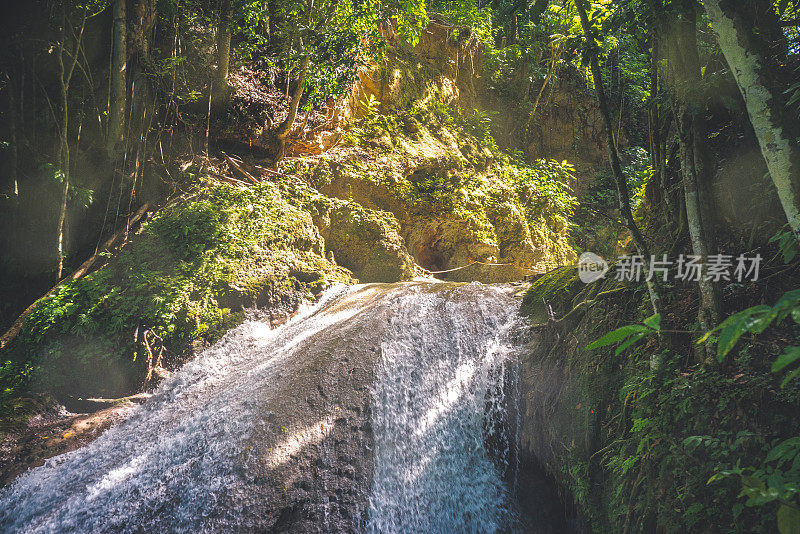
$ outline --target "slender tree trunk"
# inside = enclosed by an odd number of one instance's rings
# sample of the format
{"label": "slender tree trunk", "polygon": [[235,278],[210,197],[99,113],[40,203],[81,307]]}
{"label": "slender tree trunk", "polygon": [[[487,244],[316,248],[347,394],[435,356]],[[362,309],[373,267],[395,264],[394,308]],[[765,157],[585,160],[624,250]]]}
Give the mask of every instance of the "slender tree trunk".
{"label": "slender tree trunk", "polygon": [[676,214],[676,206],[671,191],[672,185],[670,182],[667,170],[670,155],[669,150],[669,136],[671,131],[672,119],[672,114],[666,113],[660,125],[659,141],[660,141],[658,152],[659,157],[657,161],[661,187],[664,193],[665,203],[670,223],[676,223],[678,217]]}
{"label": "slender tree trunk", "polygon": [[[700,180],[695,163],[697,156],[697,139],[692,123],[692,118],[685,105],[678,105],[677,116],[678,131],[681,147],[680,153],[687,222],[693,253],[700,258],[699,262],[705,266],[709,255],[714,251],[713,242],[709,237],[708,227],[710,226],[708,213],[702,200],[703,193],[700,184]],[[698,283],[701,299],[701,303],[698,316],[701,327],[706,330],[713,328],[719,322],[720,305],[717,287],[712,281],[705,279],[704,272]]]}
{"label": "slender tree trunk", "polygon": [[227,104],[229,96],[229,82],[228,84],[231,47],[231,31],[230,26],[231,16],[230,12],[231,4],[230,0],[222,0],[220,4],[220,18],[217,31],[216,48],[216,54],[217,66],[212,88],[212,113],[217,116],[222,112]]}
{"label": "slender tree trunk", "polygon": [[658,81],[658,43],[656,34],[653,30],[650,35],[650,45],[651,49],[650,62],[650,80],[648,110],[648,128],[650,148],[651,165],[655,173],[660,172],[659,162],[660,160],[659,152],[660,144],[660,129],[659,110],[657,100],[659,84]]}
{"label": "slender tree trunk", "polygon": [[286,140],[296,118],[300,103],[304,90],[304,85],[310,57],[306,56],[302,59],[294,91],[292,93],[287,117],[278,127],[275,133],[275,137],[278,143],[276,161],[284,157]]}
{"label": "slender tree trunk", "polygon": [[797,139],[796,124],[791,123],[797,119],[786,109],[783,92],[786,88],[779,83],[779,77],[769,63],[768,57],[763,54],[765,47],[756,33],[754,17],[745,12],[747,2],[724,0],[702,0],[710,19],[721,49],[730,67],[742,95],[763,156],[789,224],[795,237],[800,241],[800,150]]}
{"label": "slender tree trunk", "polygon": [[10,129],[11,139],[11,176],[14,197],[19,197],[18,175],[19,163],[18,136],[20,109],[19,111],[15,93],[16,89],[16,84],[9,79],[8,93],[9,97]]}
{"label": "slender tree trunk", "polygon": [[117,147],[122,138],[123,126],[126,107],[127,75],[127,39],[126,0],[114,0],[113,19],[113,34],[111,78],[110,84],[111,88],[108,132],[106,149],[110,158],[115,158]]}
{"label": "slender tree trunk", "polygon": [[[708,256],[716,252],[708,189],[708,172],[705,160],[708,151],[705,141],[707,137],[703,118],[698,111],[701,107],[696,91],[701,84],[700,65],[696,37],[696,13],[693,3],[685,3],[681,17],[675,20],[675,37],[671,42],[669,58],[675,90],[675,112],[680,148],[681,169],[683,180],[687,225],[694,255],[699,256],[701,265],[707,265]],[[714,328],[719,321],[720,311],[719,285],[706,278],[703,272],[698,283],[701,301],[698,316],[701,327],[706,330]]]}
{"label": "slender tree trunk", "polygon": [[649,40],[651,50],[650,59],[650,80],[648,110],[648,129],[651,163],[653,171],[652,179],[660,186],[661,198],[664,208],[666,221],[672,222],[673,218],[672,207],[669,201],[666,184],[665,169],[663,163],[665,156],[664,143],[662,139],[662,116],[658,101],[659,88],[660,88],[658,67],[659,45],[656,31],[651,30]]}
{"label": "slender tree trunk", "polygon": [[525,130],[527,131],[532,123],[536,113],[541,98],[549,82],[553,75],[560,58],[562,47],[560,43],[552,50],[553,55],[551,65],[540,89],[534,102],[532,111],[531,112],[526,123]]}
{"label": "slender tree trunk", "polygon": [[59,139],[59,157],[63,182],[61,201],[57,226],[57,266],[56,283],[62,278],[64,255],[64,230],[66,218],[68,196],[70,183],[70,150],[68,140],[68,124],[69,120],[68,105],[68,89],[69,83],[67,79],[63,59],[63,44],[59,52],[60,82],[61,103],[62,107],[61,128]]}
{"label": "slender tree trunk", "polygon": [[71,63],[67,67],[64,62],[65,49],[67,45],[67,27],[69,20],[66,12],[68,8],[65,4],[62,22],[61,39],[57,47],[57,57],[59,68],[59,82],[62,110],[59,149],[59,161],[61,168],[63,183],[61,203],[57,225],[57,243],[56,247],[57,265],[56,283],[60,280],[63,272],[64,254],[64,233],[67,211],[68,197],[70,185],[70,149],[68,139],[69,115],[69,106],[68,97],[71,80],[79,56],[79,52],[86,21],[85,15],[82,21],[79,33],[75,39],[75,45],[74,50],[71,54]]}
{"label": "slender tree trunk", "polygon": [[575,0],[575,4],[579,14],[587,45],[590,49],[590,66],[593,78],[599,108],[602,116],[606,135],[608,155],[618,194],[619,207],[623,220],[640,255],[644,257],[645,269],[648,273],[647,280],[647,286],[653,310],[657,314],[661,314],[661,301],[660,292],[656,279],[649,276],[649,267],[650,253],[646,243],[633,217],[627,180],[623,174],[619,157],[614,139],[614,135],[608,103],[603,84],[602,72],[599,65],[592,27],[587,16],[585,0]]}

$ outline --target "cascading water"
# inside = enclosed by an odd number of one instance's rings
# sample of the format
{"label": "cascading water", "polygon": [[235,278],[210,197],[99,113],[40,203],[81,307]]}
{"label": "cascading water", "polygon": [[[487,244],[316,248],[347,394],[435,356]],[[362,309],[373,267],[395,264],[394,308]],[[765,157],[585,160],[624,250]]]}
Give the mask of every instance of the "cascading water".
{"label": "cascading water", "polygon": [[149,401],[87,447],[55,458],[25,474],[0,492],[0,532],[13,532],[274,531],[285,532],[493,532],[515,530],[502,473],[509,454],[490,454],[489,438],[506,442],[491,449],[506,450],[511,440],[494,426],[503,418],[506,368],[512,350],[505,339],[516,312],[516,302],[499,290],[475,284],[465,285],[411,283],[338,289],[284,327],[273,330],[260,321],[246,321],[162,384]]}
{"label": "cascading water", "polygon": [[504,338],[510,325],[510,310],[489,291],[473,292],[463,287],[463,293],[452,299],[431,293],[400,301],[386,336],[381,344],[382,357],[376,379],[372,417],[375,445],[373,490],[370,494],[368,532],[418,532],[422,533],[493,532],[508,530],[511,524],[507,494],[497,469],[487,451],[485,426],[494,424],[502,417],[503,371],[510,349]]}

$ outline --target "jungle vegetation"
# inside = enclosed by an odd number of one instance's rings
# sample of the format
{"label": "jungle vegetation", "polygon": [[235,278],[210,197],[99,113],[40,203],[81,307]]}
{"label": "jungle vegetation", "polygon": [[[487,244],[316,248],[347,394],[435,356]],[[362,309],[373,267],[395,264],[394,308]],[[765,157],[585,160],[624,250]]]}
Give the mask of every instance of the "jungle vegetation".
{"label": "jungle vegetation", "polygon": [[[322,202],[307,186],[260,185],[246,193],[215,192],[212,200],[191,197],[212,156],[226,157],[240,186],[257,169],[269,176],[285,173],[293,135],[323,127],[360,74],[384,64],[391,34],[413,48],[431,22],[446,24],[454,41],[479,41],[483,65],[478,103],[469,108],[429,102],[425,112],[449,128],[460,128],[534,175],[523,194],[546,197],[570,221],[565,229],[577,255],[589,249],[610,259],[626,253],[648,258],[692,254],[705,266],[711,257],[761,256],[761,279],[744,281],[707,276],[680,282],[653,275],[646,260],[641,284],[631,288],[608,280],[588,290],[558,271],[538,276],[525,302],[531,315],[544,298],[551,316],[542,320],[556,330],[576,320],[572,341],[558,339],[583,377],[593,441],[585,455],[568,448],[552,471],[593,530],[600,532],[800,532],[800,254],[800,3],[796,0],[227,0],[37,0],[2,7],[0,38],[0,321],[0,383],[6,408],[32,390],[27,355],[38,328],[55,324],[62,316],[112,292],[137,332],[127,341],[142,355],[172,333],[187,347],[201,335],[214,340],[235,319],[225,313],[201,325],[179,314],[178,290],[201,295],[243,261],[226,214],[264,214],[243,239],[251,246],[276,247],[292,225],[280,217]],[[570,161],[541,164],[553,155],[531,149],[552,127],[559,94],[583,95],[577,114],[597,118],[604,159],[573,168]],[[260,143],[240,139],[234,148],[252,155],[248,164],[228,157],[220,131],[246,120],[258,123]],[[380,100],[363,101],[352,132],[392,129]],[[159,263],[160,240],[186,245],[173,250],[188,271],[168,278]],[[111,251],[138,231],[145,237],[121,252],[114,267],[88,282],[70,284],[108,263]],[[273,92],[250,101],[232,96],[251,74]],[[109,326],[90,322],[110,317],[98,303],[98,313],[70,319],[81,328],[99,331]],[[49,305],[16,319],[49,290]],[[134,225],[155,208],[165,208],[141,231]],[[141,331],[135,323],[146,308],[154,323]],[[580,186],[568,191],[563,178],[574,173]],[[576,122],[574,145],[586,134]],[[121,278],[131,289],[113,293]],[[188,240],[187,235],[204,235],[208,242]],[[323,269],[348,279],[329,263]]]}

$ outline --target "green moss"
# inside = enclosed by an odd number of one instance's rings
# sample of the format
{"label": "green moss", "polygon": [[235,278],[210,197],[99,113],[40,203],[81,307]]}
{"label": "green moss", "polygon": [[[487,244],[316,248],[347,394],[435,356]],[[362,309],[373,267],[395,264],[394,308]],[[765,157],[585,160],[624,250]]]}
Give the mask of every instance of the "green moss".
{"label": "green moss", "polygon": [[[138,388],[147,369],[145,336],[153,350],[165,349],[165,358],[175,363],[183,360],[198,339],[210,344],[243,319],[242,309],[287,293],[314,294],[330,280],[350,281],[350,274],[324,258],[323,243],[312,220],[312,206],[322,195],[300,183],[287,180],[275,183],[263,182],[246,190],[208,182],[199,187],[193,200],[177,203],[159,212],[106,266],[78,280],[67,283],[41,301],[26,322],[23,332],[5,352],[8,356],[0,374],[6,399],[22,387],[67,394],[122,395]],[[313,280],[306,274],[300,282],[297,273],[317,273]]]}
{"label": "green moss", "polygon": [[[402,224],[401,232],[422,264],[426,257],[437,257],[449,267],[461,266],[471,259],[511,262],[521,267],[506,276],[520,278],[532,270],[545,270],[575,261],[575,254],[569,242],[567,228],[575,201],[569,189],[573,170],[565,163],[540,161],[531,166],[500,151],[489,135],[481,118],[460,118],[434,94],[423,92],[428,96],[415,99],[411,105],[396,115],[373,115],[358,122],[352,130],[358,141],[355,146],[305,159],[302,165],[292,164],[292,170],[303,174],[326,194],[392,212]],[[425,252],[426,224],[438,225],[445,232],[438,240],[441,251]],[[490,272],[478,275],[481,280],[493,280]],[[458,256],[453,266],[448,263],[454,254]],[[475,272],[458,274],[477,276]],[[466,247],[468,252],[455,252]]]}
{"label": "green moss", "polygon": [[584,287],[583,283],[579,280],[576,266],[562,266],[539,277],[526,292],[523,298],[521,309],[522,314],[531,318],[534,323],[545,323],[549,317],[545,302],[551,306],[555,305],[560,309],[572,301],[573,296]]}

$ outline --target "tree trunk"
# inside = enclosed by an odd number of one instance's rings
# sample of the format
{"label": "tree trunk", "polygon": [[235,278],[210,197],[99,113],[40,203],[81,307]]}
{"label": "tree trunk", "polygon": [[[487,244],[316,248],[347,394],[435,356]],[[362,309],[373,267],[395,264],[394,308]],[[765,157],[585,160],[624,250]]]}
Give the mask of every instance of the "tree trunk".
{"label": "tree trunk", "polygon": [[282,11],[281,0],[267,0],[268,13],[269,18],[268,22],[269,28],[269,47],[275,52],[280,54],[283,43],[282,30],[284,23],[284,17]]}
{"label": "tree trunk", "polygon": [[[706,155],[708,151],[705,141],[707,137],[703,117],[699,116],[700,100],[696,91],[701,83],[700,65],[696,37],[696,14],[693,3],[685,4],[680,17],[674,21],[675,29],[670,45],[668,58],[674,84],[676,125],[680,146],[681,171],[683,179],[687,225],[694,255],[699,256],[701,265],[707,265],[708,256],[716,251],[712,219],[709,206]],[[714,328],[719,321],[720,311],[720,302],[718,284],[706,279],[703,271],[698,284],[701,300],[698,317],[701,326],[705,331]]]}
{"label": "tree trunk", "polygon": [[64,254],[64,230],[66,218],[70,180],[70,151],[68,139],[69,113],[69,104],[68,99],[70,83],[78,60],[82,39],[86,24],[86,16],[83,17],[80,30],[75,38],[74,49],[70,54],[71,64],[67,67],[64,63],[65,49],[67,45],[67,26],[70,20],[66,11],[69,6],[65,5],[62,21],[61,39],[57,46],[57,59],[59,67],[59,83],[61,99],[62,113],[59,137],[59,162],[61,168],[63,183],[61,203],[57,225],[57,243],[56,247],[57,263],[56,283],[60,280],[63,272]]}
{"label": "tree trunk", "polygon": [[131,42],[128,47],[128,59],[130,60],[131,54],[136,53],[139,57],[139,61],[148,66],[148,68],[153,67],[150,52],[150,37],[147,35],[151,32],[156,20],[156,12],[154,4],[154,0],[137,0],[134,11],[133,22],[132,20]]}
{"label": "tree trunk", "polygon": [[672,224],[675,219],[668,192],[666,173],[666,136],[668,132],[663,131],[669,127],[669,122],[662,119],[662,113],[658,101],[661,84],[658,70],[659,46],[657,31],[651,30],[649,40],[651,50],[650,59],[650,82],[648,104],[648,131],[651,165],[653,172],[652,180],[660,187],[660,199],[664,207],[665,218],[668,224]]}
{"label": "tree trunk", "polygon": [[[700,184],[701,180],[695,162],[697,158],[698,142],[693,124],[693,119],[685,104],[679,104],[676,112],[679,138],[681,147],[680,154],[686,212],[686,219],[694,255],[699,256],[701,264],[705,265],[709,256],[714,250],[713,241],[709,236],[709,220],[708,213],[702,200],[703,193]],[[718,291],[715,284],[702,275],[698,283],[701,297],[701,303],[698,316],[701,327],[706,330],[713,328],[718,323],[720,310]]]}
{"label": "tree trunk", "polygon": [[532,110],[526,123],[525,130],[529,130],[536,113],[541,98],[553,74],[560,59],[561,52],[563,48],[560,42],[552,50],[552,58],[550,67],[534,102]]}
{"label": "tree trunk", "polygon": [[11,163],[10,161],[12,186],[14,198],[19,196],[18,174],[19,164],[19,152],[18,147],[19,137],[18,133],[19,127],[19,119],[20,111],[15,96],[16,84],[9,80],[8,88],[10,121],[11,153]]}
{"label": "tree trunk", "polygon": [[111,159],[115,157],[117,147],[122,138],[124,116],[126,108],[127,74],[127,39],[126,0],[115,0],[113,11],[113,28],[112,63],[111,67],[109,121],[106,150]]}
{"label": "tree trunk", "polygon": [[765,48],[756,33],[754,17],[744,13],[746,2],[726,0],[703,0],[703,4],[710,18],[721,49],[734,76],[743,98],[764,158],[787,219],[795,237],[800,240],[800,159],[800,149],[792,122],[797,120],[786,108],[783,92],[786,88],[781,86],[779,77],[769,63],[768,57],[762,53]]}
{"label": "tree trunk", "polygon": [[216,54],[217,66],[213,83],[212,94],[212,113],[217,116],[224,110],[229,98],[229,82],[228,84],[231,46],[231,34],[230,23],[231,19],[230,8],[231,0],[222,0],[220,4],[220,18],[217,30],[216,49]]}
{"label": "tree trunk", "polygon": [[655,278],[649,277],[649,267],[647,263],[650,259],[649,249],[633,217],[627,181],[622,171],[621,164],[614,139],[614,135],[608,103],[603,84],[602,72],[599,65],[592,27],[589,21],[585,5],[585,0],[576,0],[575,4],[579,14],[587,45],[590,49],[590,65],[599,107],[603,121],[606,135],[608,156],[617,188],[619,207],[623,220],[640,255],[644,257],[645,269],[648,273],[647,280],[647,286],[653,310],[657,314],[661,314],[661,302],[660,291]]}
{"label": "tree trunk", "polygon": [[276,161],[278,161],[284,157],[285,149],[286,139],[295,121],[304,89],[304,84],[310,57],[306,56],[301,61],[300,68],[296,82],[296,86],[292,94],[289,106],[288,114],[284,121],[279,125],[275,133],[275,137],[278,143]]}
{"label": "tree trunk", "polygon": [[67,77],[63,59],[63,48],[64,44],[62,41],[58,57],[60,72],[59,78],[62,110],[61,127],[59,134],[59,163],[62,174],[62,193],[57,226],[57,243],[56,247],[57,261],[56,283],[62,278],[64,255],[64,229],[66,217],[70,179],[70,150],[68,140],[69,113],[68,102],[69,81]]}

